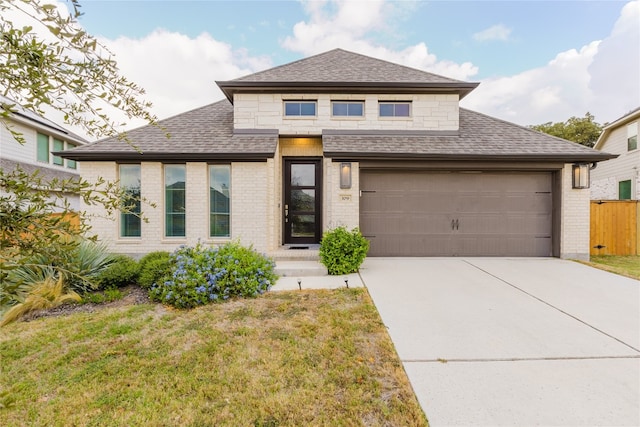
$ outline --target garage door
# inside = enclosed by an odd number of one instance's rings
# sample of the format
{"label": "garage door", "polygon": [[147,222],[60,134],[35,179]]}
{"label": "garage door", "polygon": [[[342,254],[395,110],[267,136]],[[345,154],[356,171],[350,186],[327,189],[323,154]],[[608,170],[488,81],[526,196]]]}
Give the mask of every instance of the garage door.
{"label": "garage door", "polygon": [[552,173],[545,172],[533,173],[465,172],[438,173],[422,171],[395,171],[361,170],[360,224],[361,232],[371,241],[369,256],[552,256]]}

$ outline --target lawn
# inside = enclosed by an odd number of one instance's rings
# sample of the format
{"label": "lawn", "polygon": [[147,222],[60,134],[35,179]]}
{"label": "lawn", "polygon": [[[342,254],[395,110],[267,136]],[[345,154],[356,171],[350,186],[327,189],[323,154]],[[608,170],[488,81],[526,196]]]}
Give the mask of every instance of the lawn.
{"label": "lawn", "polygon": [[271,292],[256,299],[238,300],[181,311],[154,304],[129,305],[11,324],[0,330],[0,417],[3,426],[40,425],[114,426],[131,425],[171,426],[175,425],[284,426],[314,425],[427,426],[427,421],[418,404],[393,346],[376,310],[365,289],[344,289],[329,291]]}
{"label": "lawn", "polygon": [[591,256],[589,265],[598,268],[636,279],[640,280],[640,256],[623,256],[604,255],[600,256]]}

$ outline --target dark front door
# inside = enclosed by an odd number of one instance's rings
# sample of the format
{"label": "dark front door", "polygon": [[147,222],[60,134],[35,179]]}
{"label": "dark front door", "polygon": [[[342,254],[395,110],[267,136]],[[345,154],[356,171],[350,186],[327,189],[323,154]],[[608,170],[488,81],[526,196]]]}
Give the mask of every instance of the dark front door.
{"label": "dark front door", "polygon": [[321,236],[321,159],[312,158],[310,159],[285,159],[284,164],[284,236],[285,244],[310,244],[319,243]]}

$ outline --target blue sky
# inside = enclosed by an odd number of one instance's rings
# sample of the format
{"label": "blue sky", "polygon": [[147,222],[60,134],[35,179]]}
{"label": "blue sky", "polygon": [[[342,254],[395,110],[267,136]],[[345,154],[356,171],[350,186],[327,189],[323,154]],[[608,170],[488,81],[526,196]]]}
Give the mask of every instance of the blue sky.
{"label": "blue sky", "polygon": [[146,89],[158,117],[163,118],[223,99],[214,81],[228,80],[329,50],[337,47],[462,80],[480,82],[480,86],[460,103],[464,107],[523,125],[560,121],[591,112],[600,123],[610,122],[640,105],[640,0],[576,1],[395,1],[391,0],[213,1],[125,1],[83,0],[80,24],[113,52],[123,74]]}
{"label": "blue sky", "polygon": [[[390,13],[386,30],[373,31],[366,36],[378,43],[399,50],[405,46],[424,42],[438,58],[459,62],[469,61],[478,66],[477,78],[512,74],[545,64],[559,52],[583,46],[594,40],[600,40],[608,35],[625,1],[513,1],[444,1],[394,2],[394,10]],[[302,2],[294,1],[112,1],[90,0],[83,3],[84,16],[80,21],[91,34],[114,38],[123,36],[140,38],[158,28],[195,37],[206,31],[214,38],[237,47],[245,47],[251,55],[269,55],[275,65],[300,59],[300,54],[282,48],[280,42],[290,35],[294,24],[309,19]],[[474,35],[499,24],[509,32],[505,39],[478,40]]]}

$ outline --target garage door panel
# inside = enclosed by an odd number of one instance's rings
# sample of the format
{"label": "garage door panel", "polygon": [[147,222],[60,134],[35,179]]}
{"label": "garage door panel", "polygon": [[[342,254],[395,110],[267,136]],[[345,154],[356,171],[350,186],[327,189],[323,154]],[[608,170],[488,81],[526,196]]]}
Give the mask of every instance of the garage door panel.
{"label": "garage door panel", "polygon": [[424,171],[374,171],[363,169],[361,173],[361,189],[368,190],[362,193],[360,208],[361,230],[371,241],[370,255],[375,256],[551,256],[552,214],[551,173],[435,173]]}

